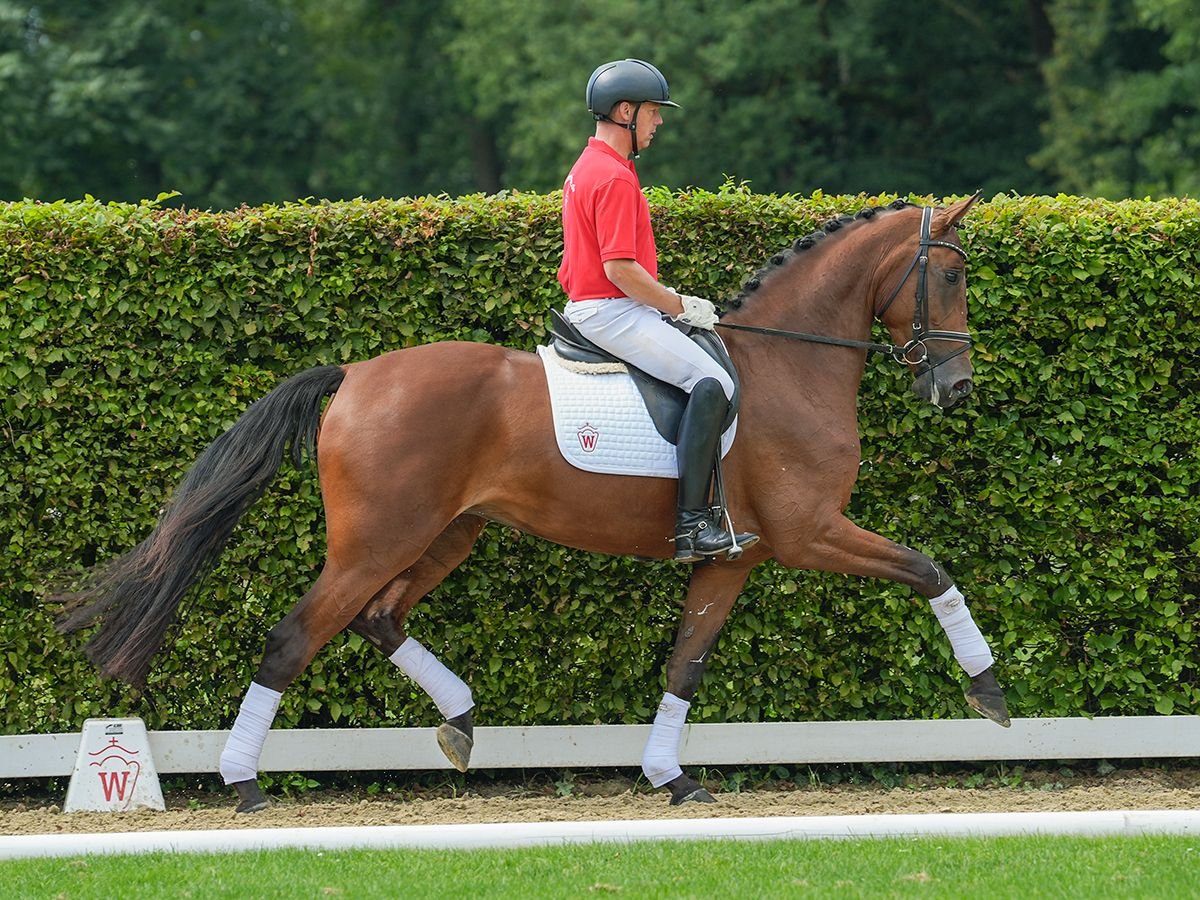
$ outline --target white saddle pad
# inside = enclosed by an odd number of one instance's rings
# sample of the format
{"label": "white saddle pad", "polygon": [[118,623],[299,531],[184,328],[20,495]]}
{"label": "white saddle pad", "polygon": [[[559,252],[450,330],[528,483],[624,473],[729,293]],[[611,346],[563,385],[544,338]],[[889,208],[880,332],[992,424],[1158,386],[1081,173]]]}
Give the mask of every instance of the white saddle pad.
{"label": "white saddle pad", "polygon": [[[607,474],[678,478],[676,448],[658,433],[632,378],[627,371],[586,374],[571,370],[550,346],[539,346],[538,351],[545,369],[553,412],[554,431],[560,452],[569,463],[586,471]],[[736,434],[736,418],[722,437],[722,457],[728,452]]]}

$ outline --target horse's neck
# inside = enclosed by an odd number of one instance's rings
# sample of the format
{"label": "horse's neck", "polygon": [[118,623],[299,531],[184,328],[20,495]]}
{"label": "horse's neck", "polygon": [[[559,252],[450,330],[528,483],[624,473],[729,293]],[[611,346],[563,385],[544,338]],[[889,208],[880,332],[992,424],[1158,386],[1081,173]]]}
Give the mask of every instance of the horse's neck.
{"label": "horse's neck", "polygon": [[848,246],[829,257],[796,260],[761,289],[761,295],[750,298],[745,305],[744,315],[758,324],[788,330],[814,332],[817,327],[834,336],[861,340],[866,338],[872,320],[868,298],[872,287],[869,283],[869,273],[852,264],[853,250]]}
{"label": "horse's neck", "polygon": [[[834,265],[830,259],[823,266],[809,265],[807,260],[794,262],[792,270],[774,279],[745,301],[741,308],[723,317],[726,322],[850,340],[869,339],[872,317],[869,301],[871,288],[865,277],[846,265]],[[756,335],[756,339],[736,341],[743,353],[764,359],[746,359],[744,364],[734,357],[749,379],[747,393],[766,390],[776,394],[780,385],[804,386],[807,390],[783,392],[795,396],[818,388],[828,399],[849,397],[852,406],[866,364],[861,350],[825,346],[795,338]]]}

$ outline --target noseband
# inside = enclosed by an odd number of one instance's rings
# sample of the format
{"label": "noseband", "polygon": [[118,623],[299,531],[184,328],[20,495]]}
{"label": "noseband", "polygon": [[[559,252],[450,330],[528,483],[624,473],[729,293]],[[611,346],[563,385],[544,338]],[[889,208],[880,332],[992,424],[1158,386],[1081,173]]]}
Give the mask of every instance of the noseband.
{"label": "noseband", "polygon": [[[950,242],[931,239],[932,208],[927,207],[922,210],[922,218],[918,251],[900,281],[884,303],[874,314],[880,321],[916,268],[918,272],[912,329],[912,339],[892,354],[896,362],[919,366],[921,375],[965,352],[973,344],[969,333],[929,329],[927,273],[929,259],[928,250],[932,247],[942,247],[955,251],[966,262],[968,253],[960,246]],[[926,342],[930,340],[954,341],[963,344],[958,350],[931,364]]]}
{"label": "noseband", "polygon": [[[972,345],[972,338],[968,333],[936,330],[929,330],[927,274],[929,247],[943,247],[958,253],[964,261],[968,258],[965,250],[957,244],[931,239],[932,207],[922,209],[922,218],[918,250],[904,275],[883,304],[875,313],[875,318],[881,318],[893,302],[916,268],[918,274],[912,332],[912,339],[903,345],[885,344],[824,336],[765,327],[722,322],[716,322],[717,327],[866,350],[889,355],[897,363],[918,366],[918,375],[929,371],[963,353]],[[938,361],[930,363],[926,341],[930,340],[954,341],[961,343],[962,347]]]}

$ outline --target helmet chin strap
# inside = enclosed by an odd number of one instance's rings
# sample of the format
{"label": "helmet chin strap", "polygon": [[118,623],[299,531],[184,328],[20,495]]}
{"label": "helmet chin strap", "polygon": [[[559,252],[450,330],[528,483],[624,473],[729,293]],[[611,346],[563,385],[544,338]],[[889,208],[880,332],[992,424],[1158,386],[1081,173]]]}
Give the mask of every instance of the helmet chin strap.
{"label": "helmet chin strap", "polygon": [[635,103],[632,117],[629,123],[618,122],[607,115],[597,115],[596,118],[618,126],[629,131],[631,139],[631,151],[626,157],[630,159],[638,159],[640,154],[638,147],[637,130],[637,121],[643,101]]}
{"label": "helmet chin strap", "polygon": [[642,102],[637,102],[634,106],[634,108],[631,120],[625,127],[629,130],[631,138],[631,151],[629,158],[638,160],[640,153],[638,146],[637,127],[638,118],[642,107]]}

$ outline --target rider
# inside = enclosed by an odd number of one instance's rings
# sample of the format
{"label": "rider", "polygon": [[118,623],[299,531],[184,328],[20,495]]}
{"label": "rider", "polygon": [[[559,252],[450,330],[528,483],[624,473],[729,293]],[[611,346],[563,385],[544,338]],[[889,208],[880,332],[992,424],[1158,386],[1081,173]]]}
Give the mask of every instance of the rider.
{"label": "rider", "polygon": [[[596,121],[595,133],[567,176],[563,191],[564,252],[558,278],[569,298],[564,316],[595,344],[662,381],[678,386],[690,395],[677,434],[678,490],[675,561],[690,562],[727,552],[735,540],[709,512],[709,487],[723,420],[734,392],[734,381],[720,365],[667,319],[711,331],[718,320],[713,302],[704,298],[680,295],[657,280],[657,252],[647,203],[633,161],[651,143],[662,120],[661,107],[679,107],[669,99],[668,83],[656,67],[642,60],[626,59],[602,64],[591,74],[586,91],[587,106]],[[745,548],[759,539],[755,534],[736,534],[737,544]]]}

